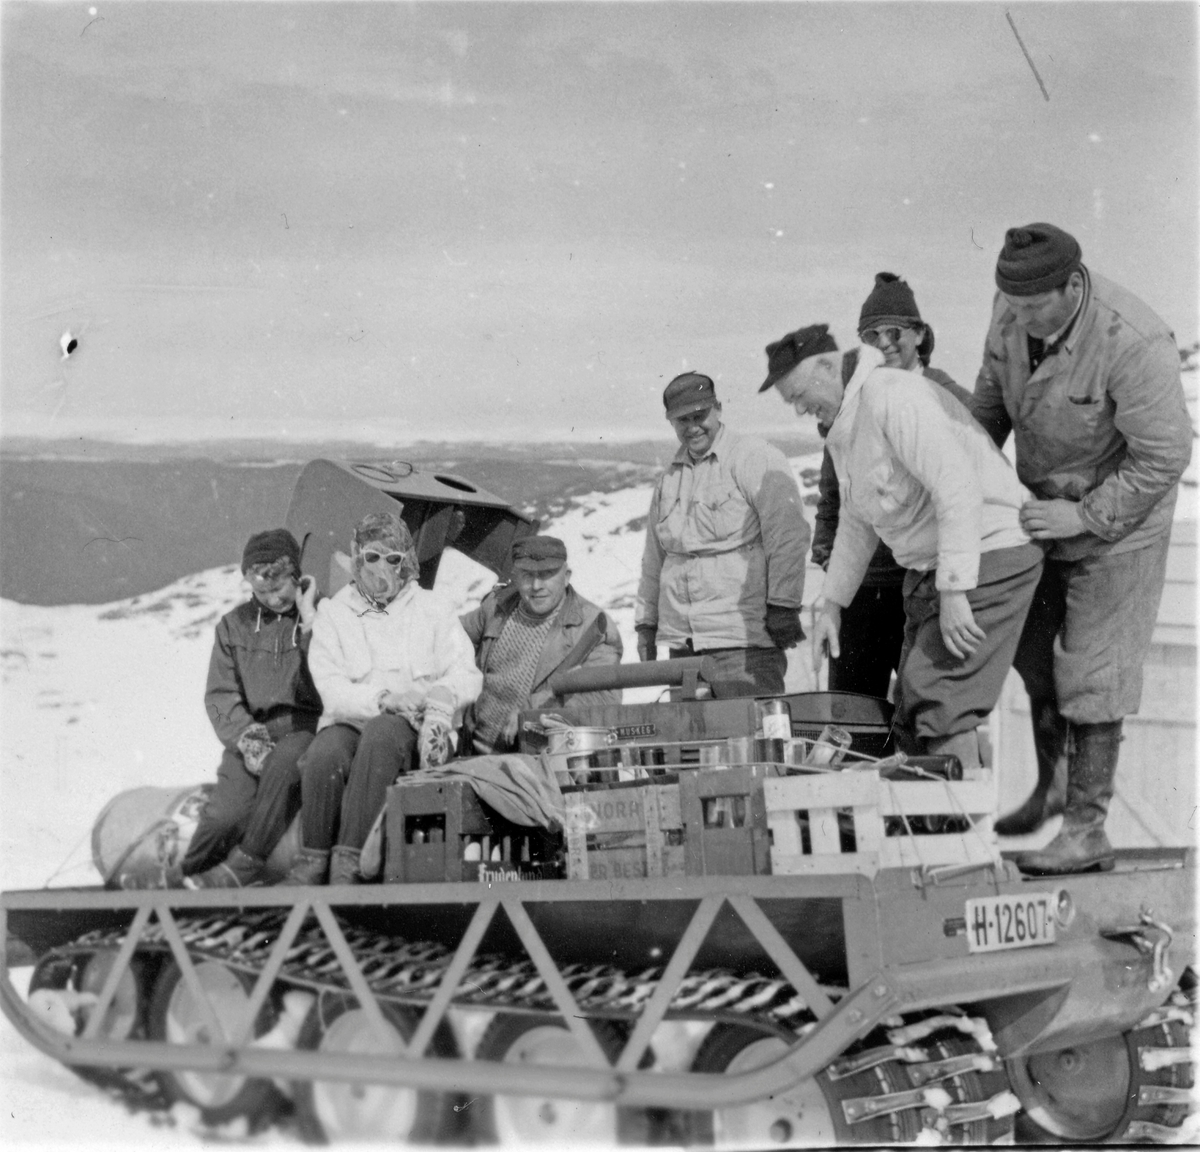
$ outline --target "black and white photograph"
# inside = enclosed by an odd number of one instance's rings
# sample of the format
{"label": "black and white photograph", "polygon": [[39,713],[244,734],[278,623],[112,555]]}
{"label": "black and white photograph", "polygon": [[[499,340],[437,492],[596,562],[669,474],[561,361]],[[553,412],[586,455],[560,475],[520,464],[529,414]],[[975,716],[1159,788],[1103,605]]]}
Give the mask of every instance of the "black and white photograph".
{"label": "black and white photograph", "polygon": [[1200,1143],[1197,916],[1196,451],[1200,354],[1200,7],[1179,0],[0,0],[0,1142],[13,1149],[174,1149],[361,1144],[429,1147],[744,1149]]}

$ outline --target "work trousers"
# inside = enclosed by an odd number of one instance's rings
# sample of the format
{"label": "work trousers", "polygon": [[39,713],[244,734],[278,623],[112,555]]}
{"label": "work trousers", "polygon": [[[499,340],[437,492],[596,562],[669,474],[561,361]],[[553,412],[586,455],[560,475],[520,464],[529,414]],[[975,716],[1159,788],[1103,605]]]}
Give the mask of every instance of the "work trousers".
{"label": "work trousers", "polygon": [[1031,699],[1053,701],[1060,715],[1075,724],[1108,723],[1137,711],[1141,700],[1144,664],[1153,635],[1165,578],[1169,536],[1165,533],[1144,547],[1123,553],[1104,553],[1073,561],[1047,560],[1013,661]]}
{"label": "work trousers", "polygon": [[669,656],[673,659],[702,655],[711,658],[715,665],[715,681],[712,685],[713,695],[718,698],[732,698],[783,694],[787,659],[785,653],[777,648],[727,648],[696,651],[689,640],[684,648],[669,648]]}
{"label": "work trousers", "polygon": [[906,752],[925,751],[929,742],[976,729],[995,707],[1015,653],[1043,566],[1042,549],[1031,544],[981,554],[977,587],[966,592],[975,621],[986,636],[963,661],[947,650],[940,632],[940,598],[936,585],[936,571],[925,573],[909,571],[904,584],[906,624],[896,703],[897,740]]}
{"label": "work trousers", "polygon": [[235,748],[225,750],[218,768],[216,786],[205,805],[181,866],[184,876],[199,873],[223,861],[238,842],[252,855],[265,859],[285,832],[299,807],[300,781],[298,762],[313,740],[311,729],[302,729],[278,736],[274,748],[264,760],[261,775],[257,777],[246,770],[241,754]]}
{"label": "work trousers", "polygon": [[320,731],[299,764],[302,781],[302,841],[304,848],[326,850],[339,845],[361,850],[372,824],[386,802],[386,792],[398,777],[415,768],[418,734],[404,718],[384,713],[367,721],[360,732],[347,724],[335,724]]}
{"label": "work trousers", "polygon": [[901,584],[874,586],[862,586],[849,605],[842,610],[838,641],[841,655],[829,661],[828,687],[830,691],[859,693],[883,699],[887,698],[892,675],[899,667],[905,632],[904,590]]}

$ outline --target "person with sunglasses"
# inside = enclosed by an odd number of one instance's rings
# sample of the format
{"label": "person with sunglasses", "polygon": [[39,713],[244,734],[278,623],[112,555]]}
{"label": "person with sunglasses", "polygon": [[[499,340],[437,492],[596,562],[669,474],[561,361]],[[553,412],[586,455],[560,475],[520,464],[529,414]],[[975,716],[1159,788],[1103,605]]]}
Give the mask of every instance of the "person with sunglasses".
{"label": "person with sunglasses", "polygon": [[451,605],[438,593],[418,586],[419,562],[411,535],[398,514],[369,513],[354,527],[351,549],[351,582],[319,605],[308,662],[324,706],[316,737],[299,763],[302,780],[302,848],[284,884],[358,883],[361,849],[395,779],[417,767],[442,764],[452,756],[453,730],[460,724],[464,709],[478,697],[482,684],[471,643]]}
{"label": "person with sunglasses", "polygon": [[768,374],[760,391],[774,387],[798,415],[814,415],[829,428],[827,443],[844,497],[823,590],[823,607],[812,632],[815,667],[826,644],[832,658],[839,655],[841,617],[858,590],[881,539],[906,571],[904,586],[905,634],[898,678],[896,733],[899,750],[909,753],[955,755],[967,772],[982,767],[976,729],[996,705],[1042,570],[1042,552],[1022,526],[1020,512],[1028,495],[1012,466],[957,398],[917,374],[885,367],[881,351],[866,345],[841,353],[824,323],[800,329],[767,346]]}
{"label": "person with sunglasses", "polygon": [[[888,546],[880,541],[857,594],[841,613],[840,655],[829,660],[828,689],[887,698],[893,672],[898,671],[904,632],[903,584],[906,571],[895,560]],[[863,344],[880,350],[885,367],[920,373],[968,405],[971,396],[946,373],[929,365],[935,341],[933,329],[922,320],[913,291],[905,280],[890,272],[879,272],[860,312],[858,331]],[[827,570],[838,525],[840,502],[838,480],[828,449],[823,455],[812,549],[813,563]],[[828,430],[824,424],[817,427],[823,438]]]}
{"label": "person with sunglasses", "polygon": [[246,542],[241,567],[253,597],[226,614],[217,624],[205,695],[206,711],[224,748],[215,788],[206,803],[179,870],[168,871],[168,884],[195,888],[247,886],[259,880],[269,856],[299,809],[299,759],[312,741],[321,713],[321,702],[307,665],[307,652],[317,609],[316,585],[311,577],[300,577],[300,547],[290,532],[281,528],[257,533]]}

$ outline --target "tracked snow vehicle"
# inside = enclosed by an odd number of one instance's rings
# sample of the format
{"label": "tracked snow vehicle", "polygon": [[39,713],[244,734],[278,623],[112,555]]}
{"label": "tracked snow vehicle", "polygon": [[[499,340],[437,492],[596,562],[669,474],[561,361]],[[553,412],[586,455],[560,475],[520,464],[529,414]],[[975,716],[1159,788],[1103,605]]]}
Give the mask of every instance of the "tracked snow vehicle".
{"label": "tracked snow vehicle", "polygon": [[[437,1142],[656,1144],[762,1148],[852,1143],[1167,1142],[1180,1139],[1193,1097],[1195,850],[1120,851],[1114,873],[1026,879],[998,852],[990,821],[996,798],[990,769],[966,778],[955,760],[908,760],[893,753],[887,702],[835,693],[804,693],[766,702],[727,697],[702,659],[562,672],[559,689],[663,685],[658,703],[556,710],[565,729],[532,712],[522,718],[527,752],[541,754],[562,779],[566,818],[562,836],[505,822],[460,781],[392,791],[387,804],[384,883],[346,888],[149,891],[62,889],[4,893],[3,1011],[30,1042],[103,1088],[150,1109],[186,1099],[216,1125],[243,1115],[253,1124],[289,1123],[314,1142],[358,1138]],[[336,556],[347,526],[368,510],[402,503],[429,585],[449,544],[503,575],[512,539],[537,527],[513,508],[461,478],[398,465],[316,462],[299,479],[287,522],[304,545],[303,565],[330,593],[347,577]],[[17,994],[8,968],[34,963],[27,998]]]}

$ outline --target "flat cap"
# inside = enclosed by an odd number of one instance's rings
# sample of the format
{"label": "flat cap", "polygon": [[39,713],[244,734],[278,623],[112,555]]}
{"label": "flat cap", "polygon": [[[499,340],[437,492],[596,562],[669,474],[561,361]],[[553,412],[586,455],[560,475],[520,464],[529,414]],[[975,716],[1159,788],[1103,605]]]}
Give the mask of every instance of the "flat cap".
{"label": "flat cap", "polygon": [[711,407],[717,403],[714,383],[710,377],[700,373],[688,372],[675,377],[666,387],[662,396],[667,417],[671,419]]}
{"label": "flat cap", "polygon": [[566,546],[560,539],[546,535],[535,535],[521,538],[514,543],[511,551],[513,568],[521,571],[538,572],[557,572],[566,563],[567,555]]}
{"label": "flat cap", "polygon": [[768,375],[758,391],[764,392],[794,369],[804,359],[827,352],[837,351],[836,339],[829,333],[827,324],[815,324],[797,330],[786,335],[780,340],[768,345],[766,349],[768,360]]}

